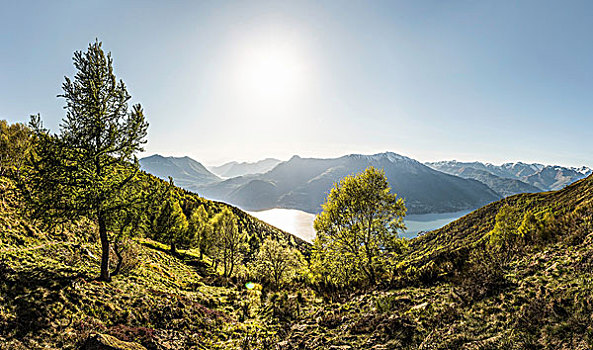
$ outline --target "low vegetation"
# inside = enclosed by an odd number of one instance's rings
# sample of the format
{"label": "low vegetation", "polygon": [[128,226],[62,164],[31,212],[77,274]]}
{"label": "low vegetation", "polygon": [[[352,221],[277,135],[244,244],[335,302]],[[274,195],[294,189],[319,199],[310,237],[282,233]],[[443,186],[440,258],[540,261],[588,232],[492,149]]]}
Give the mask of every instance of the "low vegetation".
{"label": "low vegetation", "polygon": [[[318,235],[313,245],[268,225],[231,206],[207,200],[138,170],[133,154],[139,149],[146,123],[139,106],[127,111],[124,83],[114,84],[110,58],[97,42],[85,53],[76,53],[77,79],[64,83],[69,109],[65,127],[58,136],[42,128],[40,116],[35,116],[30,126],[0,122],[0,349],[86,349],[110,344],[111,348],[158,349],[591,349],[593,344],[593,177],[586,178],[560,191],[512,196],[481,208],[440,229],[408,241],[398,237],[406,210],[403,200],[390,192],[383,171],[372,168],[336,183],[314,224]],[[94,97],[119,96],[111,107],[95,109]],[[98,144],[111,146],[99,151]]]}

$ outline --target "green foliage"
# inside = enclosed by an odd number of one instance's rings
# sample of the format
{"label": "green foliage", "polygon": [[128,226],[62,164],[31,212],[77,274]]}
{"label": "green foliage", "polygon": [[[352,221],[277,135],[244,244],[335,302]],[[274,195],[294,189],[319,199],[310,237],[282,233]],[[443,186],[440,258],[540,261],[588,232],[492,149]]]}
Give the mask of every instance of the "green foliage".
{"label": "green foliage", "polygon": [[312,260],[312,269],[323,281],[343,286],[359,282],[366,282],[374,284],[391,257],[400,253],[403,247],[402,240],[398,238],[398,231],[404,229],[403,218],[406,211],[403,200],[390,193],[389,185],[383,171],[370,167],[363,172],[354,176],[348,176],[335,185],[328,196],[327,200],[322,206],[323,212],[316,217],[314,224],[317,235],[315,239]]}
{"label": "green foliage", "polygon": [[540,232],[541,227],[540,223],[535,214],[531,210],[527,210],[523,215],[523,219],[517,230],[517,233],[522,240],[527,244],[532,243],[538,240],[538,232]]}
{"label": "green foliage", "polygon": [[277,288],[292,281],[298,274],[304,265],[304,259],[301,253],[296,249],[285,246],[276,240],[267,238],[260,247],[259,251],[251,267],[251,273],[257,280],[265,282]]}
{"label": "green foliage", "polygon": [[193,211],[189,219],[189,224],[188,231],[194,246],[198,248],[200,252],[200,256],[203,257],[204,253],[208,252],[211,248],[213,243],[212,227],[208,219],[208,213],[202,204],[197,209]]}
{"label": "green foliage", "polygon": [[498,212],[495,217],[496,222],[494,227],[490,234],[490,243],[503,250],[508,250],[513,248],[517,242],[519,237],[518,229],[520,224],[520,217],[519,212],[515,207],[505,204]]}
{"label": "green foliage", "polygon": [[134,105],[130,111],[127,105],[130,98],[123,80],[117,81],[113,71],[113,62],[110,53],[105,54],[99,41],[89,45],[87,52],[78,51],[74,53],[74,66],[78,70],[73,80],[66,77],[62,87],[64,92],[60,96],[66,100],[66,116],[63,120],[59,134],[53,135],[43,128],[40,118],[34,117],[31,122],[38,146],[30,160],[30,169],[27,180],[28,194],[37,214],[53,214],[50,218],[88,216],[96,220],[102,245],[101,279],[110,280],[109,258],[110,250],[110,240],[108,234],[109,219],[113,211],[119,211],[126,200],[135,201],[135,196],[131,198],[120,197],[125,187],[137,180],[138,164],[135,153],[143,150],[148,126],[140,105]]}
{"label": "green foliage", "polygon": [[224,278],[232,276],[236,266],[241,260],[243,253],[246,248],[246,234],[239,230],[235,218],[230,210],[225,208],[219,213],[213,217],[212,222],[214,240],[212,252],[213,259],[216,265],[222,264]]}
{"label": "green foliage", "polygon": [[0,176],[17,175],[23,166],[33,147],[33,140],[31,134],[31,130],[26,126],[20,123],[10,124],[4,120],[0,120]]}
{"label": "green foliage", "polygon": [[171,253],[176,254],[177,246],[183,244],[185,239],[188,239],[186,234],[189,225],[186,217],[182,210],[178,200],[174,196],[170,195],[165,201],[160,209],[153,226],[155,230],[153,233],[154,237],[159,241],[168,243],[170,246]]}

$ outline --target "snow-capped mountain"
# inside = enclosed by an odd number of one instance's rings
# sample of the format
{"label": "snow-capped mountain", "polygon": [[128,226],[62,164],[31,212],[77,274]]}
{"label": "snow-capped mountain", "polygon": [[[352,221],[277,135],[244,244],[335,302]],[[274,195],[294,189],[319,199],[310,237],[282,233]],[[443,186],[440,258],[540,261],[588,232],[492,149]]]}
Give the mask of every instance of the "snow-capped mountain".
{"label": "snow-capped mountain", "polygon": [[312,213],[317,213],[333,184],[346,176],[360,172],[370,166],[384,169],[393,191],[405,199],[409,213],[423,213],[450,212],[475,208],[501,198],[498,194],[482,183],[474,180],[452,176],[430,168],[415,160],[392,152],[387,152],[372,155],[352,154],[337,158],[326,159],[293,157],[287,161],[279,164],[267,173],[237,177],[199,188],[198,192],[212,199],[222,200],[248,210],[260,210],[274,208],[297,209]]}
{"label": "snow-capped mountain", "polygon": [[525,163],[521,162],[509,163],[505,163],[501,165],[494,165],[489,163],[473,162],[460,162],[454,160],[450,161],[431,162],[426,164],[434,169],[455,175],[461,175],[464,171],[468,178],[476,178],[472,175],[467,175],[469,172],[467,169],[486,171],[492,175],[503,178],[518,180],[526,184],[534,186],[543,191],[556,190],[560,189],[591,174],[592,170],[585,166],[579,168],[558,166],[559,165],[545,165],[537,163]]}

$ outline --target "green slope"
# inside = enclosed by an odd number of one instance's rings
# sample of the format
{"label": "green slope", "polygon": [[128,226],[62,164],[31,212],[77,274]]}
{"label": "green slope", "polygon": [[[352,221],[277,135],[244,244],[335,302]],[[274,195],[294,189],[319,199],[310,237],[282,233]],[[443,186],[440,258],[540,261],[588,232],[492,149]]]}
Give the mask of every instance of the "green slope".
{"label": "green slope", "polygon": [[[570,214],[580,207],[592,208],[593,204],[593,176],[589,176],[559,191],[515,195],[490,204],[470,213],[440,229],[431,232],[412,241],[412,249],[408,259],[417,260],[420,265],[432,260],[452,259],[456,254],[466,253],[479,246],[483,246],[489,233],[494,227],[496,214],[503,205],[507,204],[516,208],[522,213],[528,209],[536,213],[551,210],[559,222],[569,219]],[[571,232],[561,232],[560,235],[569,235]]]}
{"label": "green slope", "polygon": [[[353,290],[322,294],[301,283],[284,292],[250,292],[240,283],[227,285],[190,251],[174,257],[165,252],[167,247],[151,241],[136,240],[135,255],[124,274],[107,283],[95,282],[99,245],[76,238],[90,227],[83,224],[66,228],[66,240],[40,231],[16,210],[14,198],[7,196],[4,181],[0,216],[0,349],[75,349],[93,332],[113,335],[119,339],[139,343],[149,349],[504,349],[591,349],[593,345],[593,179],[589,177],[557,192],[517,195],[484,207],[442,228],[411,241],[409,253],[402,257],[395,283],[367,290]],[[556,219],[555,238],[545,243],[526,247],[499,271],[489,258],[487,242],[498,210],[505,203],[524,211],[528,209],[537,212],[552,211]]]}
{"label": "green slope", "polygon": [[[481,208],[439,230],[427,234],[411,241],[410,250],[402,259],[396,287],[381,288],[368,292],[335,293],[330,302],[318,304],[316,312],[292,324],[283,344],[285,349],[295,348],[314,349],[328,348],[345,349],[593,349],[593,177],[589,177],[557,192],[517,195]],[[505,204],[511,205],[522,211],[529,209],[535,212],[552,211],[556,219],[554,239],[544,244],[526,247],[501,268],[488,252],[487,243],[499,208]]]}

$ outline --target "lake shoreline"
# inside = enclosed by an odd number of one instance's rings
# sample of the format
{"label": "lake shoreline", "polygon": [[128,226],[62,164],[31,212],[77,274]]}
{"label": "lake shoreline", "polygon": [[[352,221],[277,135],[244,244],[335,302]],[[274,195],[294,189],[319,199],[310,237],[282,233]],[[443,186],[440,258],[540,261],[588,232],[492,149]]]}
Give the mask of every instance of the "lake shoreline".
{"label": "lake shoreline", "polygon": [[[248,211],[249,214],[284,231],[288,232],[308,242],[312,242],[315,236],[315,232],[312,226],[316,215],[295,209],[274,208],[272,209],[257,211]],[[446,213],[413,214],[405,217],[404,221],[407,229],[399,235],[408,239],[416,237],[421,232],[426,232],[438,229],[463,216],[471,212],[471,210],[465,210],[456,212]]]}

